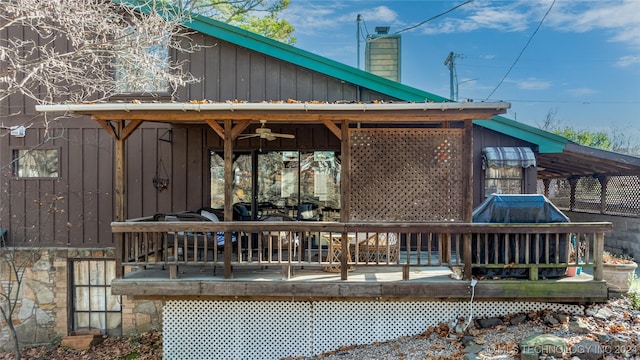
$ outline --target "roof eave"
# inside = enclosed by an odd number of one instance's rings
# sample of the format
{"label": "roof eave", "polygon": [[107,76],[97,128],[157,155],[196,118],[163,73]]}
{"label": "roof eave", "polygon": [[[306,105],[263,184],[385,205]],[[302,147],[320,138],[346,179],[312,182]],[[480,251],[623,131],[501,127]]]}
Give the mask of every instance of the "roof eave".
{"label": "roof eave", "polygon": [[475,120],[474,124],[481,126],[485,128],[529,142],[538,145],[538,153],[560,153],[564,151],[565,147],[569,140],[561,136],[512,120],[499,116],[494,116],[490,121],[484,120]]}

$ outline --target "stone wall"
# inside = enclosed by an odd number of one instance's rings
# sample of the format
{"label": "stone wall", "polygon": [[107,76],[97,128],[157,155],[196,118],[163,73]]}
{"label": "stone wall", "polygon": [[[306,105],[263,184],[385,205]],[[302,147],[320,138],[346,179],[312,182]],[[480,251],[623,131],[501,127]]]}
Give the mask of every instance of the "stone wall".
{"label": "stone wall", "polygon": [[[70,282],[69,259],[114,259],[113,249],[89,249],[57,248],[23,249],[1,248],[0,253],[0,294],[6,294],[10,286],[17,295],[17,307],[13,315],[12,320],[18,334],[21,346],[50,343],[68,334],[71,329],[69,322],[69,286]],[[137,301],[123,296],[122,301],[122,335],[132,335],[161,325],[162,315],[162,303],[158,301]],[[4,319],[0,319],[0,351],[13,351],[12,343],[8,326]],[[16,255],[18,265],[23,258],[29,260],[18,276],[12,273],[6,259],[8,255]],[[0,305],[6,309],[6,303],[0,295]],[[16,279],[22,275],[22,281],[19,287]]]}
{"label": "stone wall", "polygon": [[572,222],[611,222],[613,225],[613,232],[605,235],[605,250],[615,254],[625,254],[630,256],[637,260],[640,259],[640,218],[636,217],[630,217],[606,215],[590,213],[575,212],[564,210],[562,211],[569,217]]}

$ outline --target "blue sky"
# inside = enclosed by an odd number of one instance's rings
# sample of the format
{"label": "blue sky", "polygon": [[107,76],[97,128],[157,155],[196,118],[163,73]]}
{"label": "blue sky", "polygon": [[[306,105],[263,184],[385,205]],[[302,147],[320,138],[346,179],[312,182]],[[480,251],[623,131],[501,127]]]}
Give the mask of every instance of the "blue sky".
{"label": "blue sky", "polygon": [[[459,100],[466,99],[512,102],[512,107],[505,116],[533,126],[541,127],[547,115],[551,113],[557,127],[569,126],[577,130],[603,131],[611,135],[619,134],[640,145],[640,0],[613,1],[601,0],[545,0],[499,1],[475,0],[411,30],[401,31],[461,5],[466,0],[452,1],[291,0],[291,5],[282,16],[295,27],[296,47],[357,67],[357,15],[362,14],[361,35],[375,34],[376,26],[390,26],[390,34],[401,32],[402,83],[445,97],[450,95],[449,68],[443,64],[450,52],[459,55],[455,58]],[[360,58],[364,60],[364,40],[361,40]]]}

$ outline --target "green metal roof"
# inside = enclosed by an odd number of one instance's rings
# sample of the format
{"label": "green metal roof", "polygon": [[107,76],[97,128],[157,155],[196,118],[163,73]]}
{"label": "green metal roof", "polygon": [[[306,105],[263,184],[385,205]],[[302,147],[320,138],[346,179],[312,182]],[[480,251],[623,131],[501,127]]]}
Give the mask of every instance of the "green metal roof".
{"label": "green metal roof", "polygon": [[[266,37],[198,14],[191,14],[191,18],[183,23],[185,27],[248,49],[342,80],[403,101],[420,102],[450,102],[450,99],[417,89],[370,73]],[[500,116],[496,116],[490,120],[484,120],[474,121],[474,124],[538,145],[538,152],[543,153],[558,153],[563,151],[568,139]],[[117,3],[131,4],[143,11],[149,11],[142,1],[134,0],[111,0]]]}
{"label": "green metal roof", "polygon": [[495,116],[488,120],[474,120],[474,124],[478,125],[497,132],[538,145],[538,153],[562,153],[569,140],[561,136],[500,116]]}

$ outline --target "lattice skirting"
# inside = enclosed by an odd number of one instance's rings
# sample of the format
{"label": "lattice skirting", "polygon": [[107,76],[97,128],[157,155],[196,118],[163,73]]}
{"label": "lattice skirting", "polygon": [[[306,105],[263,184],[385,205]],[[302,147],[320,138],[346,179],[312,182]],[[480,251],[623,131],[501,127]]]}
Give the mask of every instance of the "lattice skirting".
{"label": "lattice skirting", "polygon": [[[168,301],[164,308],[163,331],[164,359],[277,359],[285,357],[310,356],[338,348],[343,345],[362,344],[418,334],[442,322],[451,322],[456,318],[469,316],[470,306],[469,302],[375,302],[299,301]],[[498,316],[547,309],[575,314],[584,313],[584,307],[579,305],[532,302],[473,302],[473,317]]]}

